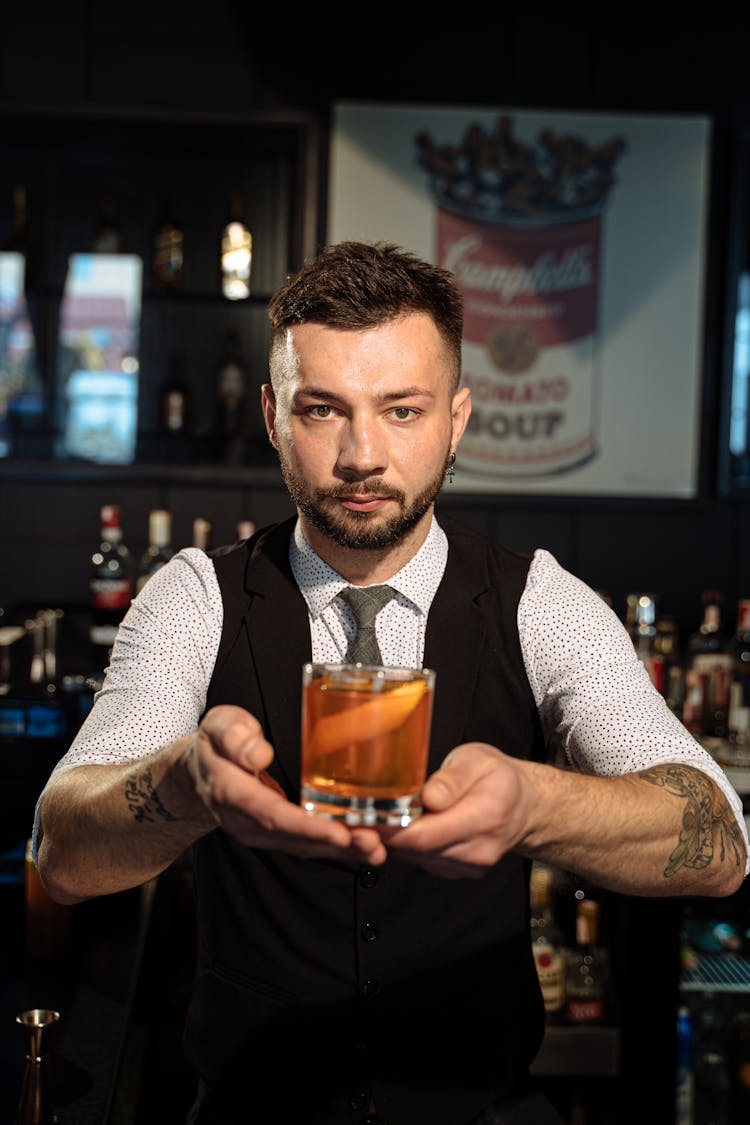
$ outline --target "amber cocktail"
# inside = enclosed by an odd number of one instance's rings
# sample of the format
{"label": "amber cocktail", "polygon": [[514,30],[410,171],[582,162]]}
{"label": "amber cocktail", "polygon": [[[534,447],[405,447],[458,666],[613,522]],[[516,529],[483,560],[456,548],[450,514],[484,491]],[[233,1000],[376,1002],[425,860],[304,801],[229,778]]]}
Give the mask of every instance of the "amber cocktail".
{"label": "amber cocktail", "polygon": [[348,824],[384,824],[405,826],[421,813],[421,789],[426,776],[435,676],[433,670],[338,664],[307,664],[303,666],[301,803],[308,812],[344,818]]}

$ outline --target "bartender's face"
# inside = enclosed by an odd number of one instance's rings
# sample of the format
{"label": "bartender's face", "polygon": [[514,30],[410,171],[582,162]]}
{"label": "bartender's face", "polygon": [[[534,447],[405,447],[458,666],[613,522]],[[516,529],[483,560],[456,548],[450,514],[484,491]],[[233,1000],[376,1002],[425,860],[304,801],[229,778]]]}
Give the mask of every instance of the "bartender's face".
{"label": "bartender's face", "polygon": [[293,327],[276,347],[272,359],[273,385],[263,387],[263,411],[270,440],[277,450],[286,484],[297,506],[308,540],[315,541],[315,530],[341,547],[370,550],[387,549],[418,528],[427,533],[433,502],[442,485],[450,453],[456,449],[470,413],[469,389],[453,392],[451,356],[430,316],[418,311],[365,330],[336,329],[311,322]]}

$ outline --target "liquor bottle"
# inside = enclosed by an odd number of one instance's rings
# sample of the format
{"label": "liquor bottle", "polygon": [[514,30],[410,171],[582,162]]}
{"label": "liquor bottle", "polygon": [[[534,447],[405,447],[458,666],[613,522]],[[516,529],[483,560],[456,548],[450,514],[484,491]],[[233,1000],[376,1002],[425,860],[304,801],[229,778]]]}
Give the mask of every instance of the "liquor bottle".
{"label": "liquor bottle", "polygon": [[99,215],[94,230],[92,244],[93,253],[112,254],[117,254],[124,251],[124,238],[118,217],[115,197],[108,193],[102,200]]}
{"label": "liquor bottle", "polygon": [[184,231],[181,223],[174,217],[166,200],[162,208],[162,212],[154,231],[152,265],[152,276],[154,288],[157,292],[170,292],[180,288],[183,279],[184,259]]}
{"label": "liquor bottle", "polygon": [[656,632],[652,665],[652,680],[663,695],[670,709],[678,714],[682,713],[684,685],[684,670],[680,650],[678,629],[674,617],[663,614],[656,619]]}
{"label": "liquor bottle", "polygon": [[207,552],[212,549],[213,525],[211,521],[202,517],[196,517],[193,522],[192,546]]}
{"label": "liquor bottle", "polygon": [[609,965],[607,950],[599,944],[599,931],[600,909],[598,900],[585,898],[577,902],[575,920],[576,931],[574,948],[568,952],[566,972],[565,1022],[577,1026],[603,1023],[606,1016],[606,1005],[609,980]]}
{"label": "liquor bottle", "polygon": [[239,336],[235,331],[227,332],[226,346],[218,365],[216,381],[217,423],[216,430],[220,446],[220,459],[227,463],[237,464],[243,461],[244,423],[246,393],[247,369],[241,353]]}
{"label": "liquor bottle", "polygon": [[220,263],[221,267],[221,290],[224,297],[230,300],[240,300],[249,298],[252,261],[253,241],[251,232],[244,218],[242,200],[238,192],[231,196],[229,217],[222,230],[220,247],[221,251]]}
{"label": "liquor bottle", "polygon": [[533,955],[543,998],[547,1022],[555,1025],[564,1022],[565,1008],[565,959],[563,934],[554,917],[551,892],[553,873],[548,865],[535,861],[532,865],[530,884],[530,929]]}
{"label": "liquor bottle", "polygon": [[176,352],[171,355],[168,377],[161,386],[159,396],[159,429],[164,436],[187,434],[190,430],[192,397],[190,386],[185,375],[185,355],[181,352]]}
{"label": "liquor bottle", "polygon": [[255,534],[256,528],[254,521],[246,519],[238,521],[236,525],[237,542],[251,538]]}
{"label": "liquor bottle", "polygon": [[101,542],[90,558],[89,589],[89,602],[91,617],[89,635],[93,654],[97,667],[103,668],[107,662],[120,623],[132,600],[134,567],[131,552],[123,540],[120,507],[115,505],[104,505],[101,509]]}
{"label": "liquor bottle", "polygon": [[656,635],[657,598],[651,593],[629,593],[626,600],[626,628],[630,636],[638,656],[646,668],[653,683],[655,679],[654,658],[654,650]]}
{"label": "liquor bottle", "polygon": [[728,713],[728,738],[735,748],[746,754],[750,752],[750,598],[742,598],[738,600],[735,636],[732,648],[732,666]]}
{"label": "liquor bottle", "polygon": [[140,560],[138,568],[138,576],[136,584],[136,593],[140,591],[151,576],[169,561],[173,554],[171,543],[171,512],[164,509],[154,509],[149,512],[148,533],[148,546]]}
{"label": "liquor bottle", "polygon": [[730,676],[732,664],[731,642],[724,630],[722,615],[724,598],[721,591],[707,588],[702,595],[702,619],[698,630],[690,635],[687,646],[687,673],[693,673],[693,691],[698,692],[696,677],[700,678],[703,693],[700,735],[705,738],[725,738],[727,733]]}

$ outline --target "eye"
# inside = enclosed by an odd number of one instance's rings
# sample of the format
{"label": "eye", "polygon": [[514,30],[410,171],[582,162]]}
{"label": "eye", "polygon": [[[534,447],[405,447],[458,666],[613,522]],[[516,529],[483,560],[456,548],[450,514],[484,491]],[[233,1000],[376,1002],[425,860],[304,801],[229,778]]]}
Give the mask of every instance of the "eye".
{"label": "eye", "polygon": [[319,418],[324,419],[330,417],[334,409],[329,404],[317,404],[308,408],[308,414],[315,418]]}
{"label": "eye", "polygon": [[413,416],[416,416],[416,411],[412,408],[404,406],[394,407],[393,413],[397,420],[407,420]]}

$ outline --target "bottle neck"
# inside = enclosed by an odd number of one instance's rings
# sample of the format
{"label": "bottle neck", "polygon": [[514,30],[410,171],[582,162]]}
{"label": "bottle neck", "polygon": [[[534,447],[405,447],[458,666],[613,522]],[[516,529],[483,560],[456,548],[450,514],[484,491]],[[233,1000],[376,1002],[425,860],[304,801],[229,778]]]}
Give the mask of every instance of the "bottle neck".
{"label": "bottle neck", "polygon": [[584,948],[596,946],[598,941],[598,911],[597,904],[591,900],[584,900],[579,904],[576,914],[576,944],[580,947]]}
{"label": "bottle neck", "polygon": [[720,631],[721,623],[721,611],[718,605],[714,603],[704,606],[703,620],[699,630],[703,633],[716,633]]}

